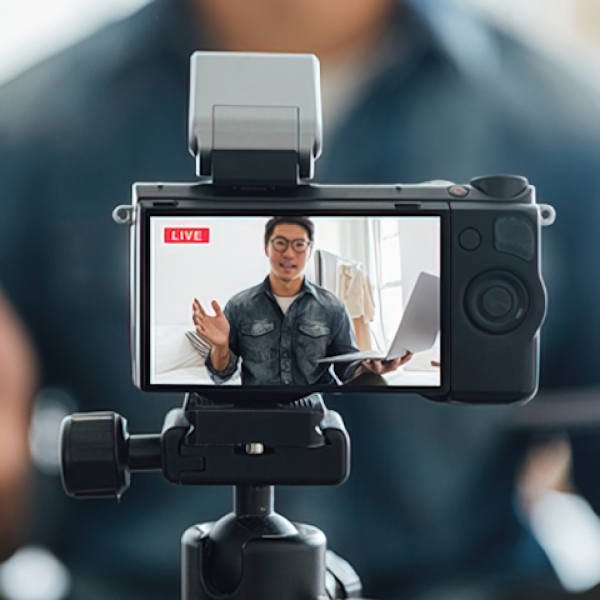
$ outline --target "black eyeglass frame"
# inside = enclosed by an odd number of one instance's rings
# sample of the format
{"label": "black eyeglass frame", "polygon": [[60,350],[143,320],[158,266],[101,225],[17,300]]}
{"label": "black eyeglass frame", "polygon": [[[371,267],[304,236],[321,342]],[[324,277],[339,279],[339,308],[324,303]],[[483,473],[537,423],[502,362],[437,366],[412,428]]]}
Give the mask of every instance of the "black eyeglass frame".
{"label": "black eyeglass frame", "polygon": [[[283,253],[291,246],[294,251],[299,254],[307,252],[312,245],[313,245],[313,241],[302,238],[298,238],[293,240],[289,240],[282,236],[275,236],[269,240],[275,251]],[[305,248],[301,250],[296,249],[293,245],[297,242],[302,242],[306,244]],[[285,243],[285,248],[280,249],[276,248],[274,241],[275,242],[280,240]]]}

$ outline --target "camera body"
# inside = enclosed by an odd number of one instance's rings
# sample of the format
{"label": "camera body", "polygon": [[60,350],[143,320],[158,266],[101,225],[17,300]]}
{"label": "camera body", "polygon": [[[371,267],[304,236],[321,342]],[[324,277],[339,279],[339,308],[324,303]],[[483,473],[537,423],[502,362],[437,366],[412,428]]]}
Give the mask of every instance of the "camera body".
{"label": "camera body", "polygon": [[[553,221],[552,207],[536,205],[535,190],[524,177],[510,176],[479,177],[464,185],[442,182],[388,186],[338,186],[303,184],[291,187],[263,186],[218,186],[204,182],[188,184],[135,184],[133,191],[133,207],[122,207],[121,219],[131,224],[133,377],[136,385],[146,391],[194,391],[217,401],[242,393],[250,403],[256,398],[297,398],[315,391],[354,393],[418,393],[433,400],[469,403],[523,403],[534,396],[538,386],[539,336],[546,309],[546,294],[541,274],[540,255],[541,226]],[[235,221],[244,228],[255,218],[301,216],[317,219],[398,221],[401,231],[415,232],[404,249],[405,260],[418,260],[419,251],[419,224],[434,222],[432,254],[438,256],[439,297],[437,305],[439,324],[437,361],[423,367],[436,373],[429,379],[399,376],[383,385],[356,384],[339,386],[317,381],[309,385],[245,383],[235,379],[222,386],[189,378],[165,381],[156,378],[153,364],[159,342],[152,334],[156,326],[157,289],[175,285],[157,276],[157,246],[172,242],[180,256],[165,269],[171,278],[181,260],[186,242],[209,253],[212,218],[224,222],[231,232],[230,246],[236,248]],[[235,277],[234,263],[246,254],[246,247],[238,247],[230,259],[220,259],[217,248],[205,260],[216,267],[217,278]],[[152,232],[153,220],[191,227],[165,227],[158,236]],[[192,260],[186,270],[191,279],[196,268]],[[166,240],[165,229],[173,235],[183,238]],[[209,283],[199,275],[198,289]],[[210,224],[206,227],[195,227],[196,223]]]}
{"label": "camera body", "polygon": [[315,392],[372,393],[417,393],[435,400],[474,403],[508,403],[528,401],[538,391],[539,331],[547,308],[540,267],[540,229],[555,219],[552,207],[536,205],[534,189],[524,177],[507,175],[479,177],[464,185],[440,180],[416,185],[368,186],[317,185],[310,182],[322,143],[319,64],[313,55],[194,52],[191,61],[189,148],[195,159],[199,183],[134,184],[132,205],[115,208],[115,221],[131,224],[133,379],[142,390],[195,392],[209,399],[253,402],[294,400]]}

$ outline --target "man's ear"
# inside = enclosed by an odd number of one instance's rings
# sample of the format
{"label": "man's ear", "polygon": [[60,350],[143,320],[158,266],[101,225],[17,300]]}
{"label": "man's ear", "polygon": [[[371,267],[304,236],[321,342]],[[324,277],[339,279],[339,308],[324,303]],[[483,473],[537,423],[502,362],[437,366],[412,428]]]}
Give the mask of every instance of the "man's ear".
{"label": "man's ear", "polygon": [[269,245],[265,245],[264,247],[265,251],[265,256],[268,257],[269,257],[268,246]]}

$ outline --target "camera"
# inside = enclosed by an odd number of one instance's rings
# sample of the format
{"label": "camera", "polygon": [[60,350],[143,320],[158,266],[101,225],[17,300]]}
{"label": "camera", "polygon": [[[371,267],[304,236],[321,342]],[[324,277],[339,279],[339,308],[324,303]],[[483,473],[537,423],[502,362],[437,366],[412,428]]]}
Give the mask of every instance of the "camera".
{"label": "camera", "polygon": [[[196,53],[192,59],[192,89],[190,105],[190,149],[196,155],[199,183],[134,184],[132,206],[116,208],[115,218],[131,225],[133,379],[142,391],[192,391],[217,401],[237,395],[295,399],[313,392],[373,393],[417,393],[439,401],[475,403],[527,402],[537,391],[540,328],[546,311],[546,294],[540,270],[541,227],[553,221],[553,208],[536,204],[534,189],[524,177],[509,175],[477,177],[466,184],[438,181],[416,184],[365,186],[318,185],[309,182],[321,143],[319,98],[314,56]],[[289,304],[271,289],[274,279],[305,281]],[[291,68],[297,76],[296,84],[273,95],[261,81],[266,77],[288,77]],[[217,315],[225,318],[228,340],[217,345],[198,320],[211,327]],[[253,91],[246,100],[230,80]],[[232,74],[226,85],[217,85],[223,72]],[[287,228],[295,239],[281,233]],[[214,361],[219,350],[223,360]]]}

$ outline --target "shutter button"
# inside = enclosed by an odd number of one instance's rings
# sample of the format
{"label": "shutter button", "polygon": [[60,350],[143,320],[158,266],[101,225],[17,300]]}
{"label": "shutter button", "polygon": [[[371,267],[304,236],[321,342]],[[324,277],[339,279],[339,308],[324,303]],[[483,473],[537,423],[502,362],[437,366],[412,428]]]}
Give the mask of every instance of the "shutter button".
{"label": "shutter button", "polygon": [[447,188],[448,193],[452,196],[462,198],[466,197],[469,193],[469,188],[462,185],[454,185]]}

